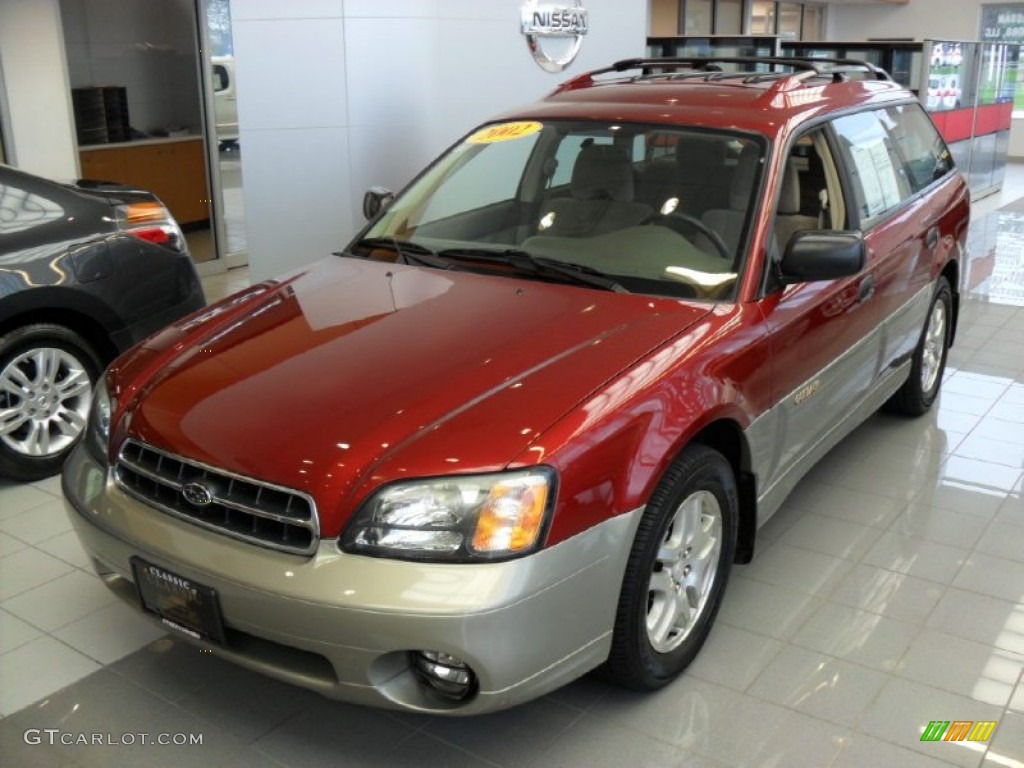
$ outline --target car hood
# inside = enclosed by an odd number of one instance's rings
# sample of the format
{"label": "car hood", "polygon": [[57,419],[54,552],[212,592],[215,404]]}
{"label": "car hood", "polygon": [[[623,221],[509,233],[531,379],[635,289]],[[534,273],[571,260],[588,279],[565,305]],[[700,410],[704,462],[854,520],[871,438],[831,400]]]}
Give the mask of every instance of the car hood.
{"label": "car hood", "polygon": [[177,331],[179,342],[150,344],[118,364],[115,375],[132,434],[152,445],[234,472],[308,492],[318,500],[323,535],[336,535],[366,488],[403,477],[499,470],[517,458],[543,431],[608,380],[706,315],[711,307],[672,300],[464,272],[434,270],[346,258],[330,258],[222,310],[209,312],[210,320],[186,322],[192,333]]}

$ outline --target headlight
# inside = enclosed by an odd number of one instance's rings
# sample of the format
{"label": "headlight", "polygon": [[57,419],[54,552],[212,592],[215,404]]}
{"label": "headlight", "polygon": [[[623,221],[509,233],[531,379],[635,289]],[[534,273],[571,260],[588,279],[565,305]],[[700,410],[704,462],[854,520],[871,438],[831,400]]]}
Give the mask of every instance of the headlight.
{"label": "headlight", "polygon": [[104,464],[108,463],[108,452],[112,415],[117,403],[110,397],[105,372],[95,387],[87,428],[86,445],[95,458]]}
{"label": "headlight", "polygon": [[362,505],[341,540],[341,547],[348,552],[408,559],[454,561],[505,559],[529,553],[539,546],[553,506],[555,493],[555,473],[549,468],[542,467],[487,475],[455,476],[398,483],[381,489]]}

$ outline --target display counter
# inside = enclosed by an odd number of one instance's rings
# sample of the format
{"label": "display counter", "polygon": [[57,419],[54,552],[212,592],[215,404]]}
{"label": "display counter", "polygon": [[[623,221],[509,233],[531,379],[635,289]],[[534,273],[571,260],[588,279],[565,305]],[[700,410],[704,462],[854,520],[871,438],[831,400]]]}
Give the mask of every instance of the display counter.
{"label": "display counter", "polygon": [[210,217],[210,197],[207,176],[203,136],[140,139],[140,140],[79,147],[82,177],[116,182],[143,188],[153,192],[165,203],[179,223],[184,226],[207,223]]}

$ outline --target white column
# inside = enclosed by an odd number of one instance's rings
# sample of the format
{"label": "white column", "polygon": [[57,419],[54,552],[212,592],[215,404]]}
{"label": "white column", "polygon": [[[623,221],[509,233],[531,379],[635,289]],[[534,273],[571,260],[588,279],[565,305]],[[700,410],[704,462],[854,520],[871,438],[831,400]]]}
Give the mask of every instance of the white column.
{"label": "white column", "polygon": [[0,62],[7,99],[8,121],[12,146],[7,147],[7,162],[26,171],[51,178],[70,179],[77,177],[79,168],[59,4],[57,0],[1,0],[0,5]]}

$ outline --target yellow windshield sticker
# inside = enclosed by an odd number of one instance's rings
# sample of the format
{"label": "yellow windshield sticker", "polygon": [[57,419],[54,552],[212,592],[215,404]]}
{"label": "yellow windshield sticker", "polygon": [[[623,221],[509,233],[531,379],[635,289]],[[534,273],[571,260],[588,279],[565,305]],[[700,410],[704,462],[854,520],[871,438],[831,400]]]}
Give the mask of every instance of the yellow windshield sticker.
{"label": "yellow windshield sticker", "polygon": [[486,127],[474,133],[467,139],[467,143],[484,144],[523,138],[538,132],[544,127],[541,123],[532,121],[520,121],[491,125]]}

